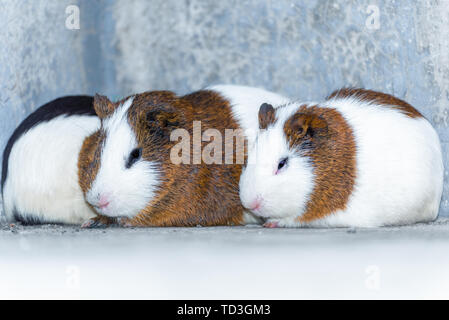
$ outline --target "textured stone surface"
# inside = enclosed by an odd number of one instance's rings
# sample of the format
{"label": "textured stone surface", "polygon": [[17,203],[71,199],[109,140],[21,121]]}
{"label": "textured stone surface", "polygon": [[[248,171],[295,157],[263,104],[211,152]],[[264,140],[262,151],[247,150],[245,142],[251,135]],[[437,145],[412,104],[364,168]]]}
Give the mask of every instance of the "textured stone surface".
{"label": "textured stone surface", "polygon": [[[449,1],[426,0],[415,2],[377,0],[373,1],[265,1],[255,0],[239,1],[175,0],[97,1],[11,1],[0,3],[0,85],[0,147],[2,148],[13,129],[24,116],[41,104],[57,96],[72,93],[93,93],[98,90],[115,98],[138,91],[153,89],[170,89],[182,93],[216,83],[229,83],[261,86],[298,99],[320,100],[333,90],[343,86],[360,86],[392,93],[416,106],[437,128],[443,145],[446,167],[449,167],[449,10]],[[78,3],[81,11],[81,30],[66,30],[65,25],[65,6]],[[440,214],[449,217],[449,175],[446,169],[446,183]]]}
{"label": "textured stone surface", "polygon": [[0,226],[0,298],[31,298],[134,299],[416,299],[449,299],[449,258],[447,251],[449,240],[449,219],[441,219],[437,222],[397,228],[350,229],[266,229],[259,227],[159,228],[91,230],[58,226],[19,227]]}

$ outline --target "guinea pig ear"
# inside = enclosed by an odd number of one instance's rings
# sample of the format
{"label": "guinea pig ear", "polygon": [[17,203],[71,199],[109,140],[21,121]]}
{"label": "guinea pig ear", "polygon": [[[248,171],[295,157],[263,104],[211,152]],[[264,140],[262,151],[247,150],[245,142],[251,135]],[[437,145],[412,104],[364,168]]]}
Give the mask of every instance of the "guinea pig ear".
{"label": "guinea pig ear", "polygon": [[105,96],[99,95],[100,94],[95,94],[94,99],[94,109],[97,115],[102,119],[107,117],[111,114],[112,114],[115,109],[115,105]]}
{"label": "guinea pig ear", "polygon": [[328,125],[326,121],[320,116],[315,114],[311,114],[297,113],[286,123],[286,127],[299,139],[307,135],[313,137],[318,133],[327,132]]}
{"label": "guinea pig ear", "polygon": [[263,103],[260,107],[258,116],[259,118],[259,128],[262,129],[266,129],[269,125],[274,123],[275,121],[275,110],[272,105],[267,103]]}
{"label": "guinea pig ear", "polygon": [[156,108],[146,112],[145,117],[146,122],[147,126],[151,129],[157,130],[157,129],[161,130],[165,132],[169,132],[174,129],[181,127],[183,122],[183,117],[180,111],[172,108]]}

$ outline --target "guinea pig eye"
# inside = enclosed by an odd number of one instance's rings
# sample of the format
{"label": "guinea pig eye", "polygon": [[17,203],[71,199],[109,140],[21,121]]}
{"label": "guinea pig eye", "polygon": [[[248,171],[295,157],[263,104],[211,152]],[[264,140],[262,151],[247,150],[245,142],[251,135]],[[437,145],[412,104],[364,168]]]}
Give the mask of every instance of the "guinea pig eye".
{"label": "guinea pig eye", "polygon": [[281,160],[278,165],[278,169],[277,169],[278,171],[282,169],[287,163],[288,162],[288,158],[285,158],[281,159]]}
{"label": "guinea pig eye", "polygon": [[137,148],[133,150],[132,150],[130,154],[126,164],[126,168],[128,168],[128,169],[140,159],[142,155],[142,148]]}

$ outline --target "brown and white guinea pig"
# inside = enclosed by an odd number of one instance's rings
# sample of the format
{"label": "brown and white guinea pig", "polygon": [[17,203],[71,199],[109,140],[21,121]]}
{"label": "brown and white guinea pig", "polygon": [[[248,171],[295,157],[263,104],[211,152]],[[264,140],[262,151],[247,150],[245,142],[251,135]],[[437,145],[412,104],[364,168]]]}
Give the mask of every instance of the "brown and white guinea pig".
{"label": "brown and white guinea pig", "polygon": [[[219,154],[222,164],[206,164],[201,157],[199,163],[193,163],[195,156],[209,143],[209,139],[204,139],[204,134],[209,129],[217,131],[225,142],[226,130],[239,129],[256,132],[258,127],[258,112],[260,104],[265,101],[278,104],[288,102],[286,98],[264,90],[240,86],[220,85],[179,97],[168,91],[154,91],[134,95],[115,103],[102,96],[95,96],[94,107],[101,120],[101,128],[85,140],[80,154],[79,165],[79,181],[86,200],[100,215],[84,224],[84,228],[118,223],[125,226],[189,226],[236,225],[256,221],[249,215],[245,215],[239,199],[238,186],[242,165],[237,163],[225,164],[224,155]],[[185,164],[173,162],[171,156],[171,150],[180,140],[172,141],[171,134],[175,129],[185,129],[190,139],[187,150],[191,161]],[[201,121],[200,150],[191,145],[195,138],[194,121]],[[226,149],[223,142],[223,154]]]}
{"label": "brown and white guinea pig", "polygon": [[244,168],[240,181],[240,197],[243,205],[256,215],[266,219],[266,227],[292,227],[307,226],[330,227],[372,227],[390,225],[401,225],[434,220],[437,216],[443,188],[443,163],[439,139],[432,125],[415,109],[407,103],[388,94],[360,89],[343,89],[332,93],[323,103],[289,103],[275,108],[267,104],[262,105],[259,112],[260,128],[253,146],[248,153],[248,165]]}
{"label": "brown and white guinea pig", "polygon": [[1,183],[4,211],[8,222],[19,221],[25,224],[56,223],[79,224],[95,215],[94,211],[85,203],[78,181],[78,158],[81,147],[85,138],[97,130],[101,124],[93,108],[93,97],[85,96],[67,96],[52,101],[42,106],[32,113],[19,125],[10,138],[3,153],[3,159]]}

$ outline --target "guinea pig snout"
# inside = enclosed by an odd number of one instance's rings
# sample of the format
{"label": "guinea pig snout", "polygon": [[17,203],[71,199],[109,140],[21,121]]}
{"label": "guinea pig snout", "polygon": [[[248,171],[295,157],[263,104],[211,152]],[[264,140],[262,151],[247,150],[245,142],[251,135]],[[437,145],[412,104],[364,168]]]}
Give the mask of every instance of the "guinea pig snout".
{"label": "guinea pig snout", "polygon": [[262,197],[258,195],[256,198],[249,202],[249,203],[246,207],[248,210],[255,211],[259,210],[261,208],[263,201]]}
{"label": "guinea pig snout", "polygon": [[108,195],[102,194],[98,194],[92,199],[88,199],[90,200],[89,203],[96,208],[102,210],[106,209],[110,204],[110,198]]}
{"label": "guinea pig snout", "polygon": [[101,210],[102,209],[106,208],[109,204],[110,203],[109,198],[104,195],[102,195],[99,197],[98,206]]}

